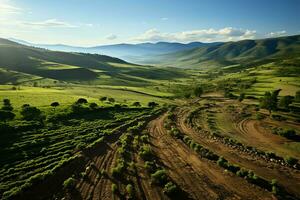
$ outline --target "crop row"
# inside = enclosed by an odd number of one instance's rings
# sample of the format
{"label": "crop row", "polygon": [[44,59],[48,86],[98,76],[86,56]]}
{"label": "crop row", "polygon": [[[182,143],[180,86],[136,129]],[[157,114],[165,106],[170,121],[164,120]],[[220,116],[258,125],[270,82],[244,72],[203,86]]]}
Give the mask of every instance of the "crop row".
{"label": "crop row", "polygon": [[[12,157],[17,160],[12,160],[14,164],[8,164],[4,165],[7,170],[1,170],[2,173],[0,179],[6,181],[1,181],[0,188],[0,194],[3,193],[3,197],[18,194],[19,188],[28,188],[22,186],[31,183],[32,178],[40,174],[46,174],[53,169],[63,161],[70,157],[72,152],[80,144],[82,144],[82,148],[88,147],[90,148],[98,142],[102,141],[104,135],[109,134],[112,128],[111,124],[107,124],[107,120],[99,120],[95,121],[92,121],[92,127],[90,122],[85,122],[81,125],[74,127],[69,127],[53,130],[49,130],[43,129],[44,133],[39,133],[40,136],[45,138],[37,139],[33,140],[36,145],[39,146],[39,141],[45,141],[46,137],[48,140],[52,139],[45,149],[45,143],[42,144],[43,148],[37,148],[38,152],[30,156],[17,159],[20,157]],[[122,114],[125,120],[121,120],[121,115],[118,116],[116,121],[120,122],[135,118],[138,116],[144,115],[153,111],[148,110],[144,112],[136,112],[132,116],[130,112]],[[22,148],[22,142],[20,142],[15,145],[20,148],[5,150],[11,154],[15,154],[17,150],[21,153],[25,151]],[[60,137],[53,139],[47,135],[58,136]],[[34,144],[27,150],[34,150]],[[36,134],[39,130],[31,132],[31,134]],[[24,144],[28,144],[27,140]],[[25,133],[30,134],[30,131]],[[67,136],[71,133],[70,137]],[[105,127],[111,127],[109,129]],[[60,152],[66,152],[64,153],[58,153]]]}
{"label": "crop row", "polygon": [[268,181],[261,177],[257,175],[251,170],[246,169],[239,166],[235,164],[231,163],[224,158],[216,154],[212,151],[204,147],[195,141],[191,138],[182,133],[176,126],[176,124],[173,119],[174,119],[174,113],[169,113],[165,122],[165,127],[170,128],[168,132],[175,138],[180,140],[186,144],[190,148],[202,157],[212,161],[216,163],[221,167],[231,172],[236,175],[246,179],[249,182],[267,190],[270,191],[279,197],[288,198],[294,199],[294,197],[285,191],[285,189],[279,185],[275,179]]}

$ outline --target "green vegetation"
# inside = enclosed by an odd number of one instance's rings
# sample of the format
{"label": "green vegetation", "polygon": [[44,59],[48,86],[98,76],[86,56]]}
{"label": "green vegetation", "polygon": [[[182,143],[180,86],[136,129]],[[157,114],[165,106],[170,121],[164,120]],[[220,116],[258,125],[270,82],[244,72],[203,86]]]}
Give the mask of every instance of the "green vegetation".
{"label": "green vegetation", "polygon": [[41,110],[40,110],[37,108],[29,105],[29,104],[25,104],[22,106],[22,110],[20,111],[20,115],[21,114],[23,119],[28,121],[39,120],[43,120],[44,116],[42,114]]}
{"label": "green vegetation", "polygon": [[276,134],[289,139],[294,139],[297,135],[295,130],[293,129],[288,129],[277,128],[273,129],[272,133]]}
{"label": "green vegetation", "polygon": [[5,122],[9,120],[11,120],[15,118],[15,114],[11,111],[13,111],[13,108],[11,104],[9,99],[4,99],[3,101],[3,105],[0,110],[0,120]]}
{"label": "green vegetation", "polygon": [[118,193],[118,189],[117,185],[113,183],[111,186],[111,190],[113,194],[114,194]]}
{"label": "green vegetation", "polygon": [[201,97],[202,93],[203,95],[203,91],[202,87],[199,86],[195,88],[194,91],[194,95],[197,97]]}
{"label": "green vegetation", "polygon": [[[24,192],[33,185],[38,184],[43,180],[56,174],[56,170],[72,162],[82,162],[80,157],[75,153],[79,150],[87,150],[102,144],[104,138],[110,136],[117,127],[131,127],[138,122],[143,121],[156,113],[160,109],[144,108],[131,108],[121,107],[117,109],[113,106],[99,107],[90,106],[86,100],[78,99],[75,103],[70,106],[48,112],[44,112],[38,108],[25,104],[20,111],[22,117],[5,123],[0,123],[0,136],[1,152],[0,156],[1,170],[1,175],[0,194],[8,198],[15,195],[19,195]],[[70,186],[74,182],[72,178],[66,180],[64,184],[62,179],[62,184]],[[123,168],[121,160],[116,171]]]}
{"label": "green vegetation", "polygon": [[292,166],[297,164],[298,162],[299,161],[295,158],[291,157],[286,157],[285,159],[286,163],[287,163]]}
{"label": "green vegetation", "polygon": [[63,185],[64,189],[71,190],[76,186],[76,180],[73,178],[71,177],[67,179],[63,182]]}
{"label": "green vegetation", "polygon": [[168,195],[171,196],[175,195],[178,191],[178,189],[176,185],[172,182],[168,182],[169,183],[165,184],[164,188],[164,192]]}
{"label": "green vegetation", "polygon": [[167,175],[165,170],[157,170],[157,171],[152,174],[151,173],[151,178],[154,183],[161,185],[165,184],[167,180]]}
{"label": "green vegetation", "polygon": [[126,191],[129,199],[133,198],[134,193],[133,188],[134,187],[130,184],[129,183],[126,187]]}
{"label": "green vegetation", "polygon": [[[202,159],[215,164],[225,170],[267,190],[279,196],[285,192],[276,180],[269,181],[249,170],[230,162],[207,147],[204,142],[200,144],[190,136],[184,134],[177,127],[180,115],[176,115],[172,112],[176,107],[187,103],[202,105],[193,109],[184,121],[193,127],[193,120],[202,112],[203,126],[197,124],[194,128],[200,132],[203,136],[249,155],[293,169],[299,169],[298,159],[288,156],[284,158],[277,155],[278,152],[266,152],[244,144],[235,138],[224,135],[218,124],[216,110],[204,110],[207,108],[220,106],[213,102],[223,93],[229,102],[235,102],[242,107],[238,109],[233,106],[227,106],[233,118],[246,119],[252,116],[261,121],[275,120],[279,123],[298,123],[300,114],[299,43],[300,35],[273,39],[221,43],[210,47],[203,47],[164,56],[171,66],[190,66],[194,68],[183,70],[177,68],[135,65],[116,58],[94,54],[57,52],[21,45],[5,40],[0,40],[0,85],[0,95],[2,103],[0,107],[0,198],[10,199],[27,194],[30,188],[45,183],[55,177],[64,190],[71,191],[76,185],[79,179],[87,181],[94,163],[90,164],[84,171],[78,169],[61,173],[69,165],[84,166],[88,163],[85,156],[97,149],[106,148],[109,139],[113,138],[117,148],[117,157],[109,171],[98,170],[97,178],[108,178],[112,181],[111,192],[132,200],[139,192],[135,191],[136,179],[132,178],[142,165],[153,185],[159,186],[162,191],[171,198],[176,196],[181,190],[168,174],[168,168],[162,165],[156,156],[156,149],[152,149],[151,137],[142,131],[148,122],[163,111],[160,106],[168,104],[169,110],[164,126],[170,135],[182,143]],[[298,148],[298,130],[283,126],[282,128],[274,128],[273,133],[286,138],[276,138],[292,142],[290,148]],[[199,97],[196,103],[192,103],[193,97]],[[269,111],[270,116],[266,115],[265,109]],[[134,162],[141,162],[141,166]],[[202,104],[203,99],[206,103]]]}
{"label": "green vegetation", "polygon": [[276,90],[271,93],[272,92],[266,92],[264,96],[260,99],[260,107],[263,108],[267,109],[269,112],[270,114],[270,116],[272,111],[276,111],[277,109],[278,96],[280,91],[282,90],[280,89],[278,90]]}
{"label": "green vegetation", "polygon": [[294,97],[289,95],[285,96],[284,96],[280,99],[279,106],[285,108],[285,109],[289,109],[289,106],[292,102],[293,104],[293,101]]}
{"label": "green vegetation", "polygon": [[218,44],[214,46],[206,46],[184,51],[169,54],[155,57],[158,61],[153,58],[154,62],[158,62],[162,65],[167,65],[176,67],[191,68],[198,68],[202,69],[206,68],[217,69],[223,67],[227,70],[235,71],[236,70],[251,65],[268,62],[285,58],[289,58],[293,57],[297,58],[297,54],[300,50],[299,44],[300,36],[296,35],[297,36],[292,36],[276,38],[271,38],[260,40],[246,40],[235,42],[230,42]]}

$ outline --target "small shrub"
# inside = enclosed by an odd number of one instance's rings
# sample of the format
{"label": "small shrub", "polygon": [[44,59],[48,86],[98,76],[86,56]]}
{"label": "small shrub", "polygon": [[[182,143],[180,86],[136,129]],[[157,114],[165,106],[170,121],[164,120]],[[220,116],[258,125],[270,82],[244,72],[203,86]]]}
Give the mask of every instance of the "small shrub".
{"label": "small shrub", "polygon": [[286,163],[290,165],[294,165],[297,164],[298,160],[298,159],[288,156],[289,157],[287,157],[284,159]]}
{"label": "small shrub", "polygon": [[150,146],[146,145],[143,145],[139,153],[139,156],[144,160],[150,160],[152,157],[153,156]]}
{"label": "small shrub", "polygon": [[287,118],[283,116],[279,115],[272,114],[272,118],[275,120],[279,121],[283,121],[287,120]]}
{"label": "small shrub", "polygon": [[157,170],[155,173],[151,174],[151,178],[153,182],[160,185],[164,185],[167,181],[167,175],[166,171],[162,169],[163,170]]}
{"label": "small shrub", "polygon": [[99,172],[101,176],[106,176],[107,174],[105,170],[103,169]]}
{"label": "small shrub", "polygon": [[128,198],[133,198],[133,186],[130,184],[129,183],[126,187],[126,191],[128,196]]}
{"label": "small shrub", "polygon": [[276,193],[277,195],[279,191],[278,187],[278,183],[276,179],[272,179],[271,183],[270,184],[272,187],[272,193],[276,195]]}
{"label": "small shrub", "polygon": [[113,177],[117,178],[121,178],[122,177],[122,173],[124,172],[128,165],[123,159],[118,159],[118,163],[116,167],[112,168],[111,172]]}
{"label": "small shrub", "polygon": [[245,177],[248,176],[248,171],[244,169],[240,169],[240,170],[236,172],[237,175],[241,177]]}
{"label": "small shrub", "polygon": [[220,157],[217,162],[218,165],[224,168],[228,167],[227,166],[227,160],[222,157]]}
{"label": "small shrub", "polygon": [[76,185],[76,180],[74,178],[70,177],[71,178],[66,179],[63,184],[63,188],[69,190],[73,189]]}
{"label": "small shrub", "polygon": [[149,105],[147,106],[152,108],[158,106],[159,104],[155,102],[150,102],[147,104]]}
{"label": "small shrub", "polygon": [[261,120],[265,118],[265,116],[264,115],[260,113],[256,113],[256,118],[257,120]]}
{"label": "small shrub", "polygon": [[148,172],[152,173],[156,170],[156,166],[154,162],[148,161],[146,161],[144,165],[144,167]]}
{"label": "small shrub", "polygon": [[102,102],[107,100],[107,97],[100,97],[99,100],[102,101]]}
{"label": "small shrub", "polygon": [[169,182],[166,184],[165,183],[164,189],[163,191],[165,191],[163,192],[170,196],[172,196],[176,194],[178,190],[177,186],[172,182],[171,181]]}
{"label": "small shrub", "polygon": [[147,135],[143,135],[142,137],[141,135],[141,141],[145,143],[149,142],[149,137]]}
{"label": "small shrub", "polygon": [[296,135],[296,133],[294,129],[290,129],[286,130],[279,132],[279,135],[284,136],[282,137],[290,138],[290,139],[295,137]]}
{"label": "small shrub", "polygon": [[111,190],[113,194],[116,194],[118,192],[118,188],[116,184],[113,183],[111,186]]}
{"label": "small shrub", "polygon": [[137,107],[141,107],[141,106],[140,102],[134,102],[132,105],[132,106]]}

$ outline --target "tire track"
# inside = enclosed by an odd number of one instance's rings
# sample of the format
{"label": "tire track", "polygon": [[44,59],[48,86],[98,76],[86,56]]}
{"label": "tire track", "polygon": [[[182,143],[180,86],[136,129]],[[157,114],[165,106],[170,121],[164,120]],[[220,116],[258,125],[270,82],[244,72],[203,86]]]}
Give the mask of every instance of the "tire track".
{"label": "tire track", "polygon": [[[184,190],[190,194],[192,199],[261,199],[261,197],[268,199],[272,199],[271,195],[263,191],[256,187],[254,187],[244,180],[226,173],[214,163],[207,160],[203,160],[196,154],[188,148],[187,148],[185,144],[171,137],[163,128],[163,123],[166,116],[160,118],[153,121],[149,124],[149,130],[156,154],[161,160],[170,173],[170,177]],[[249,198],[249,194],[252,194],[251,198]]]}
{"label": "tire track", "polygon": [[[300,197],[300,192],[298,188],[300,188],[300,175],[299,171],[289,169],[280,165],[273,163],[266,163],[265,160],[261,159],[258,157],[253,157],[246,153],[239,151],[228,146],[216,140],[209,139],[201,134],[201,131],[196,131],[185,124],[184,120],[187,116],[189,111],[185,109],[181,109],[178,113],[179,117],[178,125],[179,129],[191,137],[197,142],[202,145],[212,150],[219,155],[224,156],[228,160],[233,163],[237,164],[248,169],[255,171],[259,176],[267,178],[269,181],[275,178],[282,184],[283,184],[287,191]],[[243,133],[246,134],[246,132]]]}

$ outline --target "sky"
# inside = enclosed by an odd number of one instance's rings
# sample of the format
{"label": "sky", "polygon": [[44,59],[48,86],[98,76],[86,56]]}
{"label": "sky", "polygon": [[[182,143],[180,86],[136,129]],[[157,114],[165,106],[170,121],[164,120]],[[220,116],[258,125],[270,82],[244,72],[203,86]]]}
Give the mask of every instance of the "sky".
{"label": "sky", "polygon": [[0,38],[13,38],[41,44],[63,44],[79,46],[92,46],[104,44],[129,43],[154,42],[162,41],[187,43],[197,41],[203,42],[232,41],[300,34],[300,0],[176,0],[0,0]]}

